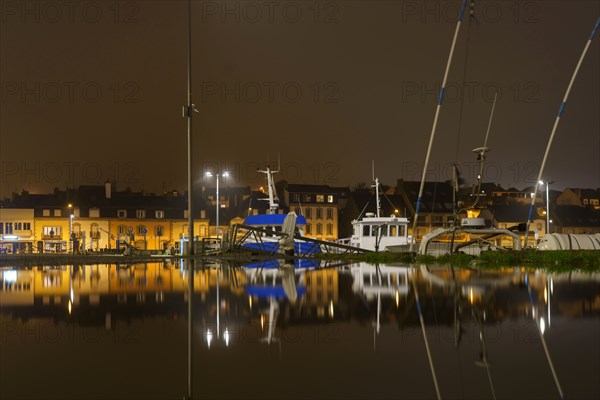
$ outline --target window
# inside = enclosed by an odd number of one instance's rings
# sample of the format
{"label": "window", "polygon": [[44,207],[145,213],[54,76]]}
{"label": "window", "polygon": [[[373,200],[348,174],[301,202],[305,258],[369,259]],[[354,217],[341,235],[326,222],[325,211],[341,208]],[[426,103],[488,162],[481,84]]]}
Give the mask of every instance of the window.
{"label": "window", "polygon": [[138,225],[136,228],[137,234],[140,235],[145,235],[147,232],[147,230],[145,226],[143,225]]}
{"label": "window", "polygon": [[316,195],[316,202],[319,203],[323,203],[324,201],[324,195]]}
{"label": "window", "polygon": [[600,205],[600,200],[598,199],[591,199],[590,202],[590,204],[596,206]]}
{"label": "window", "polygon": [[16,223],[14,223],[14,229],[18,231],[21,230],[22,230],[22,223],[18,222]]}
{"label": "window", "polygon": [[99,209],[97,208],[93,208],[89,209],[89,217],[92,218],[99,218],[100,216]]}
{"label": "window", "polygon": [[4,232],[4,224],[2,223],[0,223],[0,234],[3,234]]}
{"label": "window", "polygon": [[136,218],[141,219],[146,218],[146,211],[144,210],[136,210]]}
{"label": "window", "polygon": [[398,230],[398,226],[396,225],[392,225],[388,228],[390,229],[389,234],[390,232],[390,236],[397,236]]}
{"label": "window", "polygon": [[163,219],[164,217],[164,211],[162,210],[156,210],[155,213],[155,218],[159,219]]}
{"label": "window", "polygon": [[316,226],[316,233],[317,235],[321,235],[322,233],[322,224],[318,223]]}
{"label": "window", "polygon": [[62,210],[58,209],[55,209],[54,211],[54,215],[55,217],[59,217],[62,216]]}
{"label": "window", "polygon": [[301,210],[302,211],[300,207],[296,207],[295,209],[295,213],[298,215],[302,215],[302,214]]}
{"label": "window", "polygon": [[48,209],[44,209],[43,212],[43,216],[48,217],[50,216],[50,210]]}
{"label": "window", "polygon": [[583,203],[584,205],[588,205],[588,199],[583,199]]}
{"label": "window", "polygon": [[327,224],[327,235],[333,235],[333,224]]}
{"label": "window", "polygon": [[159,225],[157,227],[156,225],[154,230],[155,236],[163,236],[164,232],[164,230],[163,226]]}
{"label": "window", "polygon": [[312,209],[308,207],[305,209],[306,215],[305,213],[306,218],[312,218]]}
{"label": "window", "polygon": [[363,228],[363,236],[367,237],[370,236],[371,236],[371,229],[370,225],[364,225]]}
{"label": "window", "polygon": [[127,211],[125,210],[118,210],[117,214],[118,218],[127,218]]}
{"label": "window", "polygon": [[379,226],[375,229],[377,229],[377,235],[380,236],[387,236],[388,232],[388,227],[385,225],[381,225],[383,226]]}
{"label": "window", "polygon": [[13,233],[13,224],[11,223],[6,223],[6,234],[10,235],[11,234]]}
{"label": "window", "polygon": [[90,232],[91,238],[95,239],[99,239],[100,237],[100,233],[98,228],[98,224],[94,223],[90,225]]}
{"label": "window", "polygon": [[308,235],[312,234],[312,228],[311,224],[307,224],[306,227],[306,234]]}
{"label": "window", "polygon": [[312,198],[313,197],[309,194],[304,194],[302,197],[303,202],[311,202]]}
{"label": "window", "polygon": [[201,210],[200,213],[200,218],[202,219],[206,219],[206,210]]}
{"label": "window", "polygon": [[316,211],[316,218],[318,219],[322,219],[323,217],[323,213],[321,208],[317,208]]}
{"label": "window", "polygon": [[334,196],[332,195],[328,195],[327,198],[327,202],[329,203],[333,203],[334,201]]}
{"label": "window", "polygon": [[333,209],[331,208],[327,208],[326,213],[327,219],[333,219]]}
{"label": "window", "polygon": [[[49,236],[51,237],[56,236],[60,236],[61,234],[61,227],[59,226],[47,226],[43,228],[43,232],[44,236]],[[8,223],[7,226],[8,228]]]}
{"label": "window", "polygon": [[296,203],[300,202],[300,195],[298,194],[293,194],[292,197],[292,202]]}
{"label": "window", "polygon": [[123,235],[127,233],[127,226],[125,225],[119,225],[118,228],[118,233],[119,235]]}

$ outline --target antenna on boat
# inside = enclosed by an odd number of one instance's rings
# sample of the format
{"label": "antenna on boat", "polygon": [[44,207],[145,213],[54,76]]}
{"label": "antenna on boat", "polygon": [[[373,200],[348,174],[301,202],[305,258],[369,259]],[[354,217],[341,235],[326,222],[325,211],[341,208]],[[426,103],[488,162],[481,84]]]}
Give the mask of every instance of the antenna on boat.
{"label": "antenna on boat", "polygon": [[[279,207],[279,201],[277,193],[274,184],[273,174],[278,173],[279,170],[274,171],[270,169],[269,163],[268,162],[266,170],[258,170],[258,172],[266,174],[267,182],[268,193],[269,209],[269,214],[276,214]],[[279,164],[280,167],[280,161]]]}
{"label": "antenna on boat", "polygon": [[[472,208],[476,206],[479,201],[481,192],[481,186],[483,178],[485,159],[485,154],[491,150],[487,145],[488,140],[497,100],[497,91],[495,94],[493,103],[489,119],[486,133],[483,146],[478,148],[472,149],[474,153],[478,154],[477,159],[479,162],[479,171],[477,177],[477,184],[474,186],[473,189],[472,195],[476,196],[475,200],[471,207]],[[477,187],[476,192],[475,187]]]}
{"label": "antenna on boat", "polygon": [[439,96],[438,103],[435,114],[432,128],[425,161],[423,168],[422,178],[419,191],[416,205],[412,231],[413,233],[413,242],[416,238],[416,230],[419,212],[421,204],[428,164],[437,126],[438,119],[446,88],[446,84],[455,48],[458,35],[464,15],[467,3],[467,0],[463,0],[452,43],[449,56],[446,67]]}
{"label": "antenna on boat", "polygon": [[533,212],[535,205],[535,201],[539,187],[539,182],[541,181],[549,152],[561,117],[565,109],[569,94],[582,63],[590,46],[592,41],[600,26],[600,17],[599,17],[585,46],[567,88],[554,123],[542,162],[539,173],[538,178],[535,183],[534,189],[527,222],[526,226],[525,239],[523,249],[527,247],[529,228],[533,216]]}
{"label": "antenna on boat", "polygon": [[375,185],[370,186],[375,188],[376,200],[376,217],[379,218],[380,216],[380,211],[381,205],[380,207],[379,188],[379,182],[378,178],[375,177],[375,169],[374,160],[372,160],[372,178],[375,183]]}

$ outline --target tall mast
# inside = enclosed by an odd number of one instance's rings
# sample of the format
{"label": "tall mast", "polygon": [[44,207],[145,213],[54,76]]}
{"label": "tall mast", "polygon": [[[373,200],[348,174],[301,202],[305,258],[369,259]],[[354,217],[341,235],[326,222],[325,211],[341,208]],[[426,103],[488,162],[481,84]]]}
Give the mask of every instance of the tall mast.
{"label": "tall mast", "polygon": [[375,188],[376,200],[376,217],[379,218],[380,216],[380,211],[381,205],[380,207],[379,187],[379,181],[377,177],[375,176],[375,172],[374,161],[372,161],[372,179],[374,180],[375,184],[375,185],[370,186]]}
{"label": "tall mast", "polygon": [[279,207],[279,201],[274,185],[273,174],[280,171],[272,171],[268,165],[266,170],[259,170],[259,172],[266,174],[267,180],[269,208],[269,214],[276,214]]}
{"label": "tall mast", "polygon": [[534,191],[531,202],[527,223],[526,225],[525,240],[523,247],[524,250],[527,245],[528,235],[530,224],[533,216],[533,212],[540,182],[542,178],[546,162],[560,119],[565,109],[568,98],[574,82],[577,75],[587,52],[595,35],[600,27],[600,17],[599,17],[585,46],[574,71],[569,84],[567,88],[554,123],[542,162],[539,173],[538,178],[535,183]]}
{"label": "tall mast", "polygon": [[467,3],[467,0],[463,0],[453,39],[447,64],[442,83],[442,85],[435,114],[425,161],[423,169],[422,178],[415,210],[415,214],[412,231],[413,233],[413,242],[416,237],[416,230],[419,212],[421,204],[427,170],[431,151],[436,131],[438,119],[442,104],[446,88],[446,84],[455,48],[458,35],[464,15]]}

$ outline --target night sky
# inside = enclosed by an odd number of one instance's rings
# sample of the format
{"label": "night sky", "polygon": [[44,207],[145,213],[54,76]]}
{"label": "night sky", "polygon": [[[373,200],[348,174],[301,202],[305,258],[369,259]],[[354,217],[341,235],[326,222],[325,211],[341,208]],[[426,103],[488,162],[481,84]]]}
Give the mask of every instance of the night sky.
{"label": "night sky", "polygon": [[[396,179],[419,180],[434,115],[438,89],[447,60],[459,6],[459,1],[389,1],[193,2],[193,55],[194,101],[200,112],[194,116],[196,174],[219,167],[235,174],[227,184],[260,186],[264,177],[256,175],[256,167],[281,156],[283,175],[289,182],[352,185],[370,180],[372,159],[383,182],[394,185]],[[36,192],[85,184],[102,184],[106,178],[116,179],[119,189],[157,191],[186,188],[186,122],[181,113],[187,90],[187,1],[91,1],[82,3],[1,0],[0,196],[24,189]],[[490,138],[488,179],[504,186],[522,188],[534,182],[554,120],[572,72],[600,12],[599,1],[477,1],[475,20],[462,25],[449,80],[447,99],[442,110],[432,157],[430,179],[450,179],[449,164],[458,160],[468,181],[472,176],[473,149],[482,145],[495,87],[500,91]],[[556,181],[555,187],[600,187],[600,38],[596,35],[573,88],[548,161],[545,178]],[[472,89],[459,94],[464,74]]]}

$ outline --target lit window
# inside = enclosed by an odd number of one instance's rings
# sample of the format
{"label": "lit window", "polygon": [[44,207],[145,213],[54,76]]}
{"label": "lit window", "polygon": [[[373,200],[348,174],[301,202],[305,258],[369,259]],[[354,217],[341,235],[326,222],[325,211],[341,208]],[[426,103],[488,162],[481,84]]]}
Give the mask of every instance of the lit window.
{"label": "lit window", "polygon": [[329,203],[333,203],[334,201],[334,196],[332,195],[328,195],[327,198],[327,202]]}
{"label": "lit window", "polygon": [[91,208],[89,211],[89,217],[92,218],[99,218],[100,216],[99,209],[97,208]]}
{"label": "lit window", "polygon": [[48,209],[44,209],[43,212],[43,216],[48,217],[50,216],[50,210]]}
{"label": "lit window", "polygon": [[54,215],[55,217],[59,217],[62,216],[62,210],[58,209],[55,209],[54,211]]}
{"label": "lit window", "polygon": [[324,201],[324,195],[316,195],[316,202],[321,203],[325,202]]}
{"label": "lit window", "polygon": [[155,216],[157,219],[161,219],[164,218],[164,211],[162,210],[156,210],[155,212]]}
{"label": "lit window", "polygon": [[118,210],[117,214],[118,218],[127,218],[127,211],[125,210]]}

